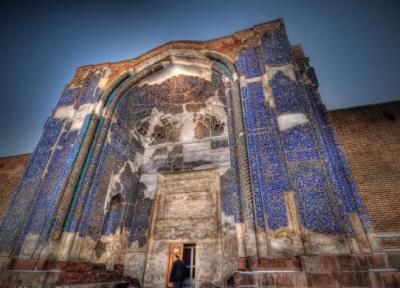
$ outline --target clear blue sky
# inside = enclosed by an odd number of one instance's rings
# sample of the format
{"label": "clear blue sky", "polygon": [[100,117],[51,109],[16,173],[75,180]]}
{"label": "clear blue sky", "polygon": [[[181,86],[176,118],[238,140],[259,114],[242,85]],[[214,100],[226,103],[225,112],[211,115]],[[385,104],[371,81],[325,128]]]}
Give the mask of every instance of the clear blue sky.
{"label": "clear blue sky", "polygon": [[391,101],[400,99],[400,1],[351,1],[303,1],[299,0],[289,1],[217,1],[188,1],[96,1],[88,2],[83,1],[33,1],[25,3],[20,1],[10,1],[0,7],[1,54],[0,156],[12,155],[31,152],[38,142],[45,120],[50,114],[63,88],[72,78],[78,66],[133,58],[155,47],[172,40],[207,40],[227,35],[260,23],[283,17],[292,44],[301,43],[316,70],[320,83],[322,97],[329,109],[335,109]]}

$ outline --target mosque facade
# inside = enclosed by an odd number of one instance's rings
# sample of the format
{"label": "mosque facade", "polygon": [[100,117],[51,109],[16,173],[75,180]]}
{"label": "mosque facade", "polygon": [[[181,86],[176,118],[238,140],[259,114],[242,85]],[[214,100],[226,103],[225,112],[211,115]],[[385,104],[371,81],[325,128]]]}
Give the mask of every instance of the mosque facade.
{"label": "mosque facade", "polygon": [[315,71],[299,45],[290,45],[282,20],[275,20],[229,36],[204,42],[182,41],[168,43],[133,59],[119,62],[81,66],[65,89],[44,126],[42,136],[0,222],[0,263],[3,287],[22,285],[52,286],[123,282],[136,287],[171,287],[169,275],[175,254],[187,263],[187,287],[320,287],[396,287],[400,282],[400,275],[381,246],[337,135],[330,115],[321,100]]}

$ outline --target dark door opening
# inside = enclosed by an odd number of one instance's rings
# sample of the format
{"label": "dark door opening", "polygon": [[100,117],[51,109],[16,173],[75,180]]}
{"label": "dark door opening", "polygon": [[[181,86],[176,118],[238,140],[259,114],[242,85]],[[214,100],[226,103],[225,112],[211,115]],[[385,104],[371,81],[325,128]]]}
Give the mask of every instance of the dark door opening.
{"label": "dark door opening", "polygon": [[183,251],[183,259],[182,259],[186,266],[185,277],[183,284],[183,288],[194,288],[195,286],[195,244],[184,244]]}

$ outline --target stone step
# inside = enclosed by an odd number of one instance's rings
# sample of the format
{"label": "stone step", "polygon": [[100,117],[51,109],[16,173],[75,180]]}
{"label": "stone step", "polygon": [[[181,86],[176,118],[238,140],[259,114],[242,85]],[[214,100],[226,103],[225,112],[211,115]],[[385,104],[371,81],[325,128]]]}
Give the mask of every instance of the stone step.
{"label": "stone step", "polygon": [[377,254],[364,254],[342,255],[333,255],[311,256],[301,256],[301,266],[304,272],[324,272],[347,271],[368,271],[372,269],[388,269],[392,268],[387,254],[381,253]]}
{"label": "stone step", "polygon": [[400,287],[400,273],[398,269],[393,268],[392,262],[386,253],[375,253],[373,254],[331,255],[300,256],[283,258],[273,257],[261,257],[245,258],[239,259],[239,265],[240,271],[235,272],[231,280],[233,287],[249,288],[254,287],[330,287],[334,288],[341,287]]}
{"label": "stone step", "polygon": [[237,271],[233,277],[233,287],[238,287],[242,288],[249,287],[307,287],[307,280],[305,272],[293,271],[281,271],[277,272],[267,271],[255,271],[249,272],[241,271]]}
{"label": "stone step", "polygon": [[395,269],[377,269],[366,272],[349,272],[339,271],[328,273],[313,272],[309,273],[296,271],[279,271],[275,272],[271,271],[238,271],[234,273],[232,281],[228,287],[247,288],[260,288],[291,287],[314,287],[337,288],[344,287],[361,288],[365,287],[384,288],[390,287],[393,288],[400,287],[400,272]]}
{"label": "stone step", "polygon": [[238,261],[239,270],[246,271],[254,271],[258,270],[273,271],[293,271],[316,272],[352,271],[368,271],[372,269],[389,269],[393,267],[387,253],[376,253],[374,254],[363,254],[341,255],[328,255],[308,256],[280,257],[260,257],[240,258]]}
{"label": "stone step", "polygon": [[276,271],[301,271],[301,261],[300,257],[296,256],[296,257],[285,258],[271,257],[260,257],[248,259],[248,270],[253,270]]}
{"label": "stone step", "polygon": [[72,272],[57,270],[50,270],[46,271],[40,270],[7,270],[2,273],[0,280],[0,287],[4,288],[11,287],[42,287],[62,285],[66,285],[66,286],[102,283],[102,285],[106,283],[118,283],[122,281],[124,283],[129,283],[129,281],[125,280],[122,274],[118,271],[100,271],[78,272]]}
{"label": "stone step", "polygon": [[136,288],[136,286],[132,286],[128,281],[119,281],[115,282],[100,282],[96,283],[84,284],[68,285],[68,288]]}

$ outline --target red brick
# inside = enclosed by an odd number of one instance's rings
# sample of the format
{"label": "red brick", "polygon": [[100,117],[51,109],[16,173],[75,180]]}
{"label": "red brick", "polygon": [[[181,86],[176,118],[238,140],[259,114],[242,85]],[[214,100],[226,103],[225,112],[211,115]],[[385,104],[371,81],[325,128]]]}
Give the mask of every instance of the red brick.
{"label": "red brick", "polygon": [[247,260],[247,265],[249,270],[253,270],[253,271],[258,269],[259,267],[259,262],[261,261],[260,258],[256,257],[252,257]]}
{"label": "red brick", "polygon": [[258,273],[258,275],[259,285],[264,286],[274,286],[275,284],[275,278],[273,274],[274,273]]}
{"label": "red brick", "polygon": [[356,265],[353,259],[354,258],[349,255],[338,255],[336,257],[338,268],[341,271],[356,271],[357,269]]}
{"label": "red brick", "polygon": [[393,288],[400,287],[400,272],[398,271],[396,272],[384,272],[374,273],[379,286],[380,287],[389,287]]}
{"label": "red brick", "polygon": [[368,272],[356,272],[355,275],[357,281],[357,285],[363,287],[367,287],[372,286],[370,278]]}
{"label": "red brick", "polygon": [[239,257],[238,259],[237,257],[238,266],[238,270],[244,271],[248,269],[248,258],[244,257]]}
{"label": "red brick", "polygon": [[235,285],[253,285],[255,284],[254,277],[252,273],[235,273],[233,277],[233,278]]}
{"label": "red brick", "polygon": [[369,267],[369,268],[374,269],[382,269],[389,268],[387,256],[386,254],[370,254],[372,255],[367,255],[367,259]]}
{"label": "red brick", "polygon": [[335,272],[333,275],[335,281],[336,281],[339,283],[341,287],[353,287],[357,286],[357,279],[354,272]]}
{"label": "red brick", "polygon": [[124,270],[124,265],[122,264],[114,264],[114,271],[116,271],[122,274],[123,274]]}
{"label": "red brick", "polygon": [[[343,149],[346,155],[356,182],[375,232],[400,232],[400,189],[400,161],[400,143],[399,139],[400,131],[400,101],[390,103],[339,110],[331,112],[332,119],[340,140]],[[400,242],[384,243],[385,248],[400,248]]]}
{"label": "red brick", "polygon": [[25,155],[20,155],[0,158],[0,196],[0,218],[5,211],[16,187],[24,171],[27,164],[31,157],[31,154],[23,154]]}
{"label": "red brick", "polygon": [[311,273],[307,275],[309,285],[313,287],[332,287],[334,283],[332,275],[329,273]]}
{"label": "red brick", "polygon": [[73,263],[68,263],[68,264],[64,269],[65,271],[70,272],[77,272],[81,273],[90,271],[93,269],[93,265],[92,263],[84,262],[75,262]]}
{"label": "red brick", "polygon": [[299,257],[285,258],[283,258],[263,257],[259,259],[259,269],[266,270],[294,270],[299,271],[301,270],[301,266]]}
{"label": "red brick", "polygon": [[294,287],[294,284],[293,273],[287,272],[289,273],[275,273],[275,286],[278,287]]}
{"label": "red brick", "polygon": [[25,259],[12,259],[9,264],[8,269],[13,270],[31,270],[35,269],[39,262]]}
{"label": "red brick", "polygon": [[331,272],[336,271],[338,270],[335,257],[333,256],[319,256],[319,263],[323,272]]}
{"label": "red brick", "polygon": [[65,283],[62,284],[82,284],[84,279],[84,277],[83,273],[69,272],[67,274],[66,272]]}
{"label": "red brick", "polygon": [[396,269],[400,269],[400,252],[389,252],[388,254],[390,262],[391,267]]}
{"label": "red brick", "polygon": [[305,272],[324,272],[320,260],[321,259],[317,256],[304,256],[300,258],[302,259],[302,266]]}
{"label": "red brick", "polygon": [[358,271],[368,271],[369,267],[366,255],[352,255],[353,261],[355,265],[355,269]]}
{"label": "red brick", "polygon": [[304,272],[300,272],[298,273],[294,273],[293,275],[293,279],[295,287],[304,287],[308,286],[307,283],[307,278],[305,273]]}

